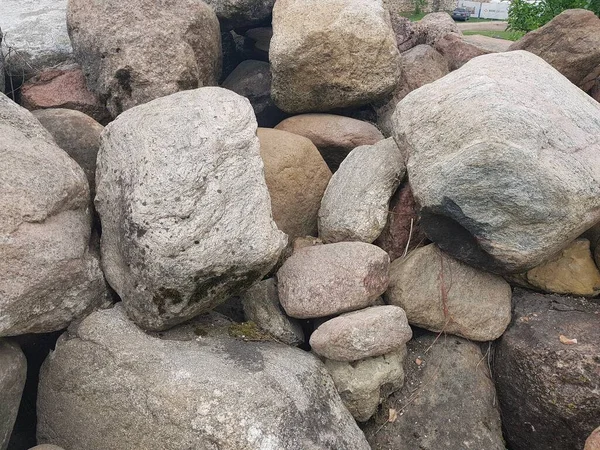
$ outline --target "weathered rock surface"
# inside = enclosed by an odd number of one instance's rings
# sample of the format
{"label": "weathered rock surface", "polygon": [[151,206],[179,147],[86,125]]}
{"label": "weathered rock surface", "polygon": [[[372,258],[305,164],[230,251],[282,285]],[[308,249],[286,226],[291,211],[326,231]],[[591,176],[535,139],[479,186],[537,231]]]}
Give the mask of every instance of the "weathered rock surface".
{"label": "weathered rock surface", "polygon": [[[514,305],[513,321],[497,345],[494,360],[494,372],[507,440],[511,449],[520,450],[539,448],[550,450],[574,450],[583,448],[585,440],[598,425],[600,414],[600,403],[598,399],[598,387],[600,383],[600,335],[598,327],[600,312],[600,305],[583,299],[539,294],[515,288],[513,301]],[[576,344],[562,343],[561,337],[576,340]]]}
{"label": "weathered rock surface", "polygon": [[95,176],[97,155],[100,143],[100,136],[104,128],[92,118],[81,112],[68,109],[46,109],[32,112],[33,114],[50,133],[57,144],[62,149],[82,167],[89,183],[91,199],[95,198]]}
{"label": "weathered rock surface", "polygon": [[279,298],[284,309],[289,316],[297,318],[312,318],[323,317],[364,308],[373,305],[379,295],[384,292],[388,284],[389,258],[385,252],[376,246],[360,242],[344,242],[332,244],[318,245],[299,249],[285,262],[277,274]]}
{"label": "weathered rock surface", "polygon": [[405,310],[409,323],[436,332],[443,331],[477,341],[489,341],[498,338],[504,331],[510,322],[511,316],[511,289],[509,284],[500,277],[469,266],[443,253],[433,243],[424,247],[415,249],[404,258],[397,259],[390,265],[390,285],[384,296],[387,303],[399,306]]}
{"label": "weathered rock surface", "polygon": [[405,312],[400,307],[389,305],[376,306],[344,314],[334,318],[320,325],[312,334],[310,340],[311,347],[314,352],[328,359],[338,361],[355,361],[371,357],[383,355],[398,350],[412,338],[412,331],[408,323]]}
{"label": "weathered rock surface", "polygon": [[600,427],[598,427],[592,432],[586,441],[585,445],[584,450],[600,450]]}
{"label": "weathered rock surface", "polygon": [[448,62],[450,70],[456,70],[472,59],[491,52],[465,40],[464,37],[454,33],[449,33],[437,40],[434,46],[437,51],[444,56],[444,57]]}
{"label": "weathered rock surface", "polygon": [[213,8],[219,20],[223,30],[230,30],[234,28],[240,28],[256,26],[262,24],[270,18],[275,0],[206,0],[206,3]]}
{"label": "weathered rock surface", "polygon": [[286,114],[276,107],[271,98],[271,76],[270,65],[265,61],[247,60],[239,64],[227,78],[222,82],[222,87],[229,89],[249,99],[253,107],[259,127],[273,127],[283,120]]}
{"label": "weathered rock surface", "polygon": [[518,41],[511,45],[510,50],[525,50],[540,56],[559,71],[573,83],[585,90],[590,89],[596,77],[600,76],[600,19],[593,12],[582,9],[572,9],[564,11],[544,26],[527,34]]}
{"label": "weathered rock surface", "polygon": [[454,33],[458,35],[462,34],[456,23],[447,12],[434,12],[426,15],[415,24],[414,28],[416,36],[417,44],[435,45],[436,42],[445,36],[450,33]]}
{"label": "weathered rock surface", "polygon": [[[0,29],[0,74],[4,74],[5,72],[4,63],[4,59],[2,51],[2,47],[3,35],[1,28]],[[0,93],[5,93],[5,78],[4,76],[0,76]]]}
{"label": "weathered rock surface", "polygon": [[196,321],[163,333],[160,338],[146,334],[127,319],[121,306],[92,314],[70,336],[64,335],[42,368],[38,404],[38,439],[42,442],[52,442],[67,449],[108,450],[127,448],[133,450],[155,448],[178,450],[183,448],[237,450],[273,449],[294,450],[298,448],[368,450],[369,446],[353,419],[344,407],[324,366],[313,356],[295,348],[270,342],[242,342],[222,333],[199,333]]}
{"label": "weathered rock surface", "polygon": [[[396,140],[407,156],[407,170],[415,198],[421,206],[421,225],[429,238],[450,254],[471,264],[498,273],[515,273],[530,269],[553,255],[600,219],[600,143],[597,138],[600,131],[600,105],[576,87],[540,58],[528,52],[519,51],[486,55],[472,60],[462,68],[410,94],[399,103],[394,119]],[[490,105],[489,96],[497,96],[498,100]]]}
{"label": "weathered rock surface", "polygon": [[323,195],[331,177],[331,172],[317,149],[309,139],[289,132],[273,129],[259,128],[257,133],[260,143],[260,153],[264,164],[265,178],[271,200],[271,206],[275,222],[280,230],[289,235],[290,239],[317,234],[317,216]]}
{"label": "weathered rock surface", "polygon": [[311,140],[318,149],[332,171],[336,171],[340,164],[353,149],[362,145],[372,145],[384,139],[384,137],[378,129],[370,123],[348,117],[330,114],[304,114],[287,118],[274,128],[303,136]]}
{"label": "weathered rock surface", "polygon": [[371,243],[380,235],[387,221],[390,198],[398,187],[406,171],[401,153],[393,139],[389,138],[371,146],[361,146],[354,149],[342,163],[327,185],[318,214],[319,237],[326,243],[346,241],[359,241]]}
{"label": "weathered rock surface", "polygon": [[233,92],[220,88],[207,87],[166,96],[126,112],[105,128],[98,157],[96,206],[102,221],[102,244],[103,267],[108,281],[123,300],[129,316],[145,329],[164,329],[211,309],[228,298],[239,293],[264,276],[275,263],[286,244],[285,235],[278,230],[272,218],[270,200],[264,178],[254,115],[250,103]]}
{"label": "weathered rock surface", "polygon": [[400,186],[390,201],[388,220],[382,232],[375,242],[375,244],[385,250],[392,261],[402,256],[409,251],[420,246],[427,240],[419,225],[418,208],[415,203],[410,184],[407,182]]}
{"label": "weathered rock surface", "polygon": [[76,58],[86,75],[88,87],[104,101],[113,117],[132,107],[178,91],[216,84],[220,76],[222,59],[219,23],[215,14],[209,6],[195,0],[166,0],[158,3],[151,0],[106,0],[99,2],[90,2],[86,0],[71,0],[68,5],[67,23]]}
{"label": "weathered rock surface", "polygon": [[461,38],[465,41],[491,53],[508,51],[513,42],[509,40],[497,38],[492,37],[483,35],[466,35]]}
{"label": "weathered rock surface", "polygon": [[0,26],[4,35],[3,45],[7,60],[6,69],[9,75],[19,78],[29,78],[45,68],[48,68],[72,59],[72,49],[67,30],[65,19],[65,13],[67,6],[67,0],[2,0],[0,7]]}
{"label": "weathered rock surface", "polygon": [[19,407],[27,373],[27,363],[22,351],[16,344],[4,339],[0,339],[0,446],[0,450],[6,450],[8,445]]}
{"label": "weathered rock surface", "polygon": [[21,88],[21,105],[32,111],[35,110],[53,108],[65,108],[79,111],[93,118],[97,121],[104,123],[109,120],[110,116],[104,104],[99,101],[98,97],[88,90],[83,72],[78,67],[69,69],[48,69],[26,82]]}
{"label": "weathered rock surface", "polygon": [[[416,337],[408,343],[408,354],[404,368],[406,376],[404,387],[384,402],[374,421],[369,422],[364,431],[373,450],[458,449],[468,449],[505,450],[494,385],[491,379],[484,356],[477,345],[456,337],[447,336],[439,337],[428,333]],[[394,423],[388,423],[389,409],[395,409],[398,415]]]}
{"label": "weathered rock surface", "polygon": [[299,323],[295,320],[286,316],[280,304],[277,289],[277,284],[274,278],[270,278],[259,282],[242,294],[242,302],[245,315],[248,320],[257,324],[257,326],[264,330],[280,341],[286,344],[296,346],[300,345],[304,343],[304,333]]}
{"label": "weathered rock surface", "polygon": [[383,3],[389,14],[393,30],[396,37],[397,45],[400,52],[404,52],[417,45],[416,41],[418,36],[415,32],[415,24],[408,19],[400,14],[403,12],[403,5],[399,4],[402,1],[394,0],[383,0]]}
{"label": "weathered rock surface", "polygon": [[273,37],[271,41],[269,54],[273,75],[272,95],[275,102],[282,110],[291,113],[327,111],[336,108],[364,105],[381,98],[390,93],[398,82],[399,54],[388,13],[384,8],[381,0],[332,0],[325,2],[318,0],[278,0],[273,10]]}
{"label": "weathered rock surface", "polygon": [[43,445],[38,445],[34,447],[33,447],[29,450],[65,450],[60,447],[50,444],[41,444]]}
{"label": "weathered rock surface", "polygon": [[377,410],[378,405],[391,394],[401,388],[404,382],[404,375],[403,366],[406,355],[406,346],[404,345],[393,353],[352,362],[343,362],[324,359],[325,366],[330,374],[343,402],[355,419],[361,422],[367,421]]}
{"label": "weathered rock surface", "polygon": [[578,239],[548,261],[524,273],[507,277],[508,280],[524,287],[549,293],[568,294],[578,296],[594,296],[600,294],[600,272],[593,259],[590,249],[590,242],[586,239]]}
{"label": "weathered rock surface", "polygon": [[447,60],[437,51],[429,45],[421,44],[401,54],[401,77],[398,85],[389,99],[375,106],[377,114],[377,120],[379,128],[389,137],[392,133],[393,125],[392,116],[399,101],[403,99],[410,92],[424,85],[432,82],[444,76],[449,73],[449,66]]}
{"label": "weathered rock surface", "polygon": [[0,220],[0,332],[0,336],[48,332],[65,328],[74,319],[86,313],[105,300],[106,287],[98,259],[89,249],[91,222],[89,188],[83,170],[62,150],[55,144],[51,136],[33,116],[30,112],[18,106],[0,93]]}

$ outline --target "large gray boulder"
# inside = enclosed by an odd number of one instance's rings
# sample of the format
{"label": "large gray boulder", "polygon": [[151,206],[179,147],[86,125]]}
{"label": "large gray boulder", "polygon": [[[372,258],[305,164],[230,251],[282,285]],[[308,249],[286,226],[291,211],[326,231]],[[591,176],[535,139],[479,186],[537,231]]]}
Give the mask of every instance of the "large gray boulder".
{"label": "large gray boulder", "polygon": [[376,100],[391,92],[398,82],[399,54],[388,14],[380,0],[277,0],[273,12],[273,37],[271,41],[269,55],[273,74],[272,95],[275,102],[282,110],[291,113],[315,111],[326,111],[336,108],[364,105]]}
{"label": "large gray boulder", "polygon": [[127,111],[105,128],[98,157],[96,206],[101,218],[103,231],[101,246],[104,270],[108,281],[121,297],[131,318],[145,329],[165,329],[212,308],[230,297],[238,294],[263,277],[276,262],[287,240],[274,223],[256,135],[257,126],[250,102],[225,88],[206,87],[161,98]]}
{"label": "large gray boulder", "polygon": [[27,363],[24,355],[19,346],[5,339],[0,339],[0,444],[0,450],[6,450],[8,446],[9,440],[18,412],[27,372]]}
{"label": "large gray boulder", "polygon": [[462,35],[462,34],[457,24],[447,12],[442,11],[427,14],[415,24],[414,29],[417,44],[435,45],[436,42],[448,34],[451,33]]}
{"label": "large gray boulder", "polygon": [[387,222],[390,199],[399,185],[406,171],[400,151],[393,139],[389,138],[370,146],[359,146],[346,157],[330,180],[322,200],[318,215],[319,237],[326,243],[346,241],[359,241],[371,243],[380,235]]}
{"label": "large gray boulder", "polygon": [[65,17],[68,0],[1,0],[0,5],[0,27],[4,35],[3,52],[7,60],[6,68],[8,73],[18,79],[23,77],[28,78],[38,73],[43,69],[72,60],[73,52],[67,31]]}
{"label": "large gray boulder", "polygon": [[301,350],[271,342],[243,342],[228,335],[228,327],[198,320],[157,335],[148,335],[129,321],[121,305],[112,309],[92,314],[70,335],[63,335],[41,369],[38,403],[38,442],[51,442],[67,449],[107,450],[160,448],[166,450],[189,448],[201,450],[244,450],[271,449],[276,450],[323,449],[369,450],[364,436],[342,403],[326,370],[317,358]]}
{"label": "large gray boulder", "polygon": [[[460,338],[449,336],[438,337],[434,334],[427,334],[416,337],[407,344],[408,354],[404,367],[405,381],[403,388],[384,401],[374,420],[370,421],[364,429],[372,450],[408,450],[425,449],[430,450],[449,449],[505,450],[495,389],[485,358],[478,345]],[[390,410],[394,410],[396,418],[390,422]]]}
{"label": "large gray boulder", "polygon": [[206,0],[206,3],[213,8],[221,24],[222,30],[230,30],[234,28],[240,28],[251,27],[259,25],[266,21],[270,18],[275,0]]}
{"label": "large gray boulder", "polygon": [[93,2],[86,0],[70,0],[68,6],[67,20],[69,33],[76,58],[86,74],[88,87],[107,102],[107,107],[113,117],[134,106],[183,90],[209,85],[216,85],[220,76],[222,60],[219,22],[213,10],[203,2],[195,0],[166,0],[159,2],[152,0],[108,0]]}
{"label": "large gray boulder", "polygon": [[599,327],[600,307],[598,303],[579,298],[545,295],[519,289],[515,289],[513,301],[514,305],[513,321],[496,346],[493,369],[508,443],[513,450],[578,450],[583,448],[585,440],[598,425],[600,410],[598,391],[600,384],[600,332]]}
{"label": "large gray boulder", "polygon": [[74,319],[88,312],[106,299],[106,287],[97,256],[90,251],[91,213],[88,183],[83,170],[62,150],[57,146],[50,135],[31,114],[0,93],[0,256],[0,336],[49,332],[65,328]]}
{"label": "large gray boulder", "polygon": [[408,174],[415,198],[421,206],[421,226],[430,239],[456,258],[497,273],[522,272],[534,267],[557,252],[600,219],[600,105],[571,83],[542,59],[528,52],[516,51],[481,56],[470,61],[460,69],[411,93],[399,103],[394,116],[394,137],[406,154]]}

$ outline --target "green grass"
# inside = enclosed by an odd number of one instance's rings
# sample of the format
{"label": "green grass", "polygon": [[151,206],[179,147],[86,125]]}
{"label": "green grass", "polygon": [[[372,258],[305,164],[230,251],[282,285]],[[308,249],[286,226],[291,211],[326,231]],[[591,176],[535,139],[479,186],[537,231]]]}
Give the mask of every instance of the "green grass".
{"label": "green grass", "polygon": [[508,40],[512,41],[516,41],[523,37],[525,33],[517,31],[491,31],[483,30],[481,31],[463,31],[463,35],[481,35],[490,37],[495,38]]}
{"label": "green grass", "polygon": [[[424,16],[428,14],[429,13],[422,12],[424,13],[415,14],[412,12],[407,12],[403,13],[400,13],[401,16],[406,17],[411,21],[417,21],[421,20]],[[466,23],[481,22],[492,22],[496,20],[494,19],[472,18],[470,18],[468,22]]]}

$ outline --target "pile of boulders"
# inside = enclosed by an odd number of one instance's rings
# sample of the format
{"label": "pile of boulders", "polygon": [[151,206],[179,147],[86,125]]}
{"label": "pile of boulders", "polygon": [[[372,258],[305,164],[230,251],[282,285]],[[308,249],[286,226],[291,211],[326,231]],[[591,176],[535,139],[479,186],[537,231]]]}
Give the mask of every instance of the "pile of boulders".
{"label": "pile of boulders", "polygon": [[589,11],[569,10],[501,53],[466,40],[448,14],[436,11],[415,24],[400,16],[393,2],[378,0],[90,1],[26,2],[11,0],[0,5],[1,42],[9,88],[0,100],[0,450],[210,449],[237,450],[472,448],[526,450],[595,450],[599,444],[600,402],[600,104],[593,98],[600,83],[600,20]]}

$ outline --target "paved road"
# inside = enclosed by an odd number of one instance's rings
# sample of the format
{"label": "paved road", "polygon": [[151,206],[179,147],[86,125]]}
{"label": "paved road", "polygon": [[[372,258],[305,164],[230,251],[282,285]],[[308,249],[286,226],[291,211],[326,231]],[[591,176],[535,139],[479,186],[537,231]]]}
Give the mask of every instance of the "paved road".
{"label": "paved road", "polygon": [[504,21],[475,22],[465,21],[467,22],[457,22],[458,28],[462,31],[504,31],[508,24]]}

